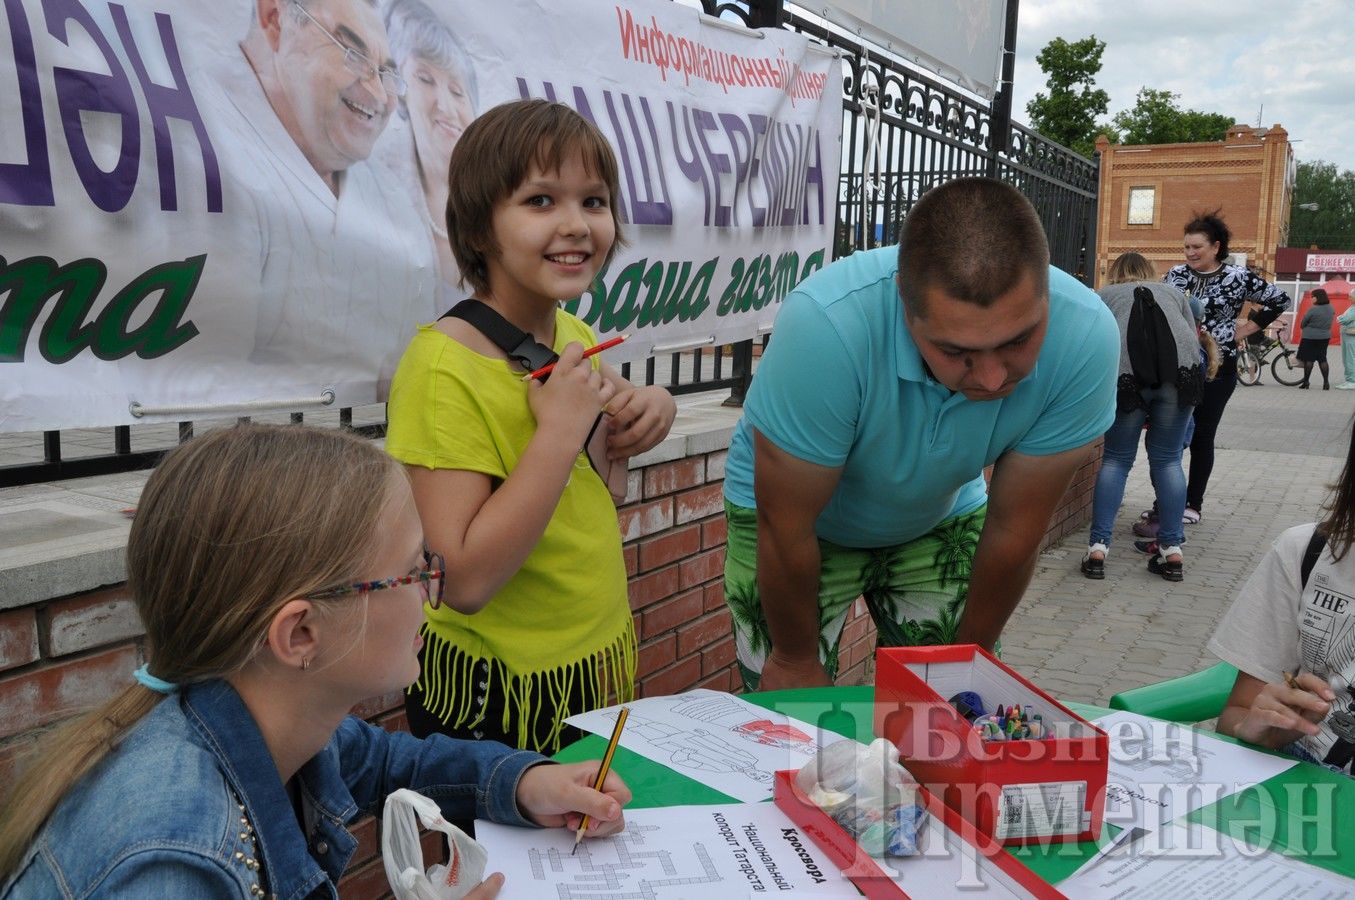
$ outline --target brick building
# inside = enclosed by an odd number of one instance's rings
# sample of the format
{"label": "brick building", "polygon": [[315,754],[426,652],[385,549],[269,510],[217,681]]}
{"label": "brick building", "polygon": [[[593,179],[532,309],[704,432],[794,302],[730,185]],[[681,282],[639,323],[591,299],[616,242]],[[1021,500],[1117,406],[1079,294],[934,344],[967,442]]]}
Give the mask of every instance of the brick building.
{"label": "brick building", "polygon": [[1237,124],[1230,128],[1224,141],[1181,144],[1114,146],[1102,135],[1096,142],[1100,165],[1095,284],[1102,284],[1109,265],[1121,252],[1142,252],[1161,274],[1182,260],[1182,227],[1196,213],[1219,209],[1233,236],[1230,249],[1236,261],[1255,266],[1268,279],[1276,272],[1276,249],[1286,243],[1295,169],[1293,152],[1285,130],[1278,124],[1266,129]]}

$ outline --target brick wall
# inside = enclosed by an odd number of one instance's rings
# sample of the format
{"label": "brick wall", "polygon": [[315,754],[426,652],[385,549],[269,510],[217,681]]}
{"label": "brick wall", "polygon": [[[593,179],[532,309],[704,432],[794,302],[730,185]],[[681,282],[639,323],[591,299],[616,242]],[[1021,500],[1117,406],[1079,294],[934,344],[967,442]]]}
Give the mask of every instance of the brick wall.
{"label": "brick wall", "polygon": [[1090,517],[1094,487],[1101,460],[1103,443],[1101,439],[1097,439],[1087,457],[1074,475],[1069,487],[1050,520],[1041,549],[1046,550],[1062,541],[1066,537],[1081,533],[1085,538]]}
{"label": "brick wall", "polygon": [[[618,512],[639,642],[638,682],[641,696],[672,694],[696,687],[740,691],[728,611],[723,602],[722,578],[725,535],[721,491],[726,451],[719,450],[654,464],[631,472],[627,499]],[[118,585],[70,597],[59,598],[0,613],[0,785],[12,784],[18,759],[57,721],[85,707],[99,704],[126,685],[141,661],[140,626],[124,586]],[[371,900],[388,897],[375,821],[367,818],[354,827],[361,846],[340,888],[344,900]],[[848,616],[842,637],[839,684],[864,684],[871,678],[875,630],[860,599]],[[1055,515],[1044,543],[1045,547],[1084,527],[1090,513],[1091,489],[1099,459],[1098,451],[1082,467]],[[398,692],[362,703],[355,712],[391,731],[408,727]]]}

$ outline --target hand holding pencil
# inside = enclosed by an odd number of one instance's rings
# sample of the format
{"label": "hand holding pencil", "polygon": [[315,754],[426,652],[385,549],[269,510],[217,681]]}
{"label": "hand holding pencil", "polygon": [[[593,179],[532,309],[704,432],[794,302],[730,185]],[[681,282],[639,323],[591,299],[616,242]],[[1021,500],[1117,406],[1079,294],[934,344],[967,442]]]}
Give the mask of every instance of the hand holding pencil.
{"label": "hand holding pencil", "polygon": [[574,450],[569,455],[571,459],[589,436],[600,411],[615,397],[616,386],[583,357],[584,349],[579,342],[569,342],[563,350],[548,381],[533,380],[525,383],[527,404],[537,423],[536,437],[546,436],[543,440],[550,446]]}
{"label": "hand holding pencil", "polygon": [[1330,712],[1337,695],[1325,680],[1314,673],[1282,671],[1283,681],[1267,682],[1242,672],[1225,708],[1220,716],[1219,730],[1254,744],[1276,748],[1281,747],[1305,735],[1311,736],[1320,733],[1320,724]]}
{"label": "hand holding pencil", "polygon": [[[594,790],[600,790],[608,777],[615,753],[629,712],[628,707],[622,706],[619,710],[617,720],[606,751],[598,769],[594,784]],[[573,854],[576,850],[585,833],[589,823],[589,816],[585,815],[577,828]]]}
{"label": "hand holding pencil", "polygon": [[623,830],[625,824],[622,809],[632,798],[631,791],[616,772],[607,772],[600,788],[596,788],[599,760],[578,763],[535,765],[522,774],[517,793],[518,808],[525,817],[544,827],[565,827],[574,832],[588,819],[588,836],[603,836]]}
{"label": "hand holding pencil", "polygon": [[[1273,724],[1278,727],[1285,727],[1310,735],[1320,732],[1319,724],[1330,711],[1336,696],[1326,680],[1315,674],[1296,670],[1292,673],[1286,670],[1282,672],[1284,680],[1284,689],[1276,685],[1273,692],[1281,710],[1272,716],[1280,719]],[[1264,707],[1267,701],[1259,697],[1252,705]]]}

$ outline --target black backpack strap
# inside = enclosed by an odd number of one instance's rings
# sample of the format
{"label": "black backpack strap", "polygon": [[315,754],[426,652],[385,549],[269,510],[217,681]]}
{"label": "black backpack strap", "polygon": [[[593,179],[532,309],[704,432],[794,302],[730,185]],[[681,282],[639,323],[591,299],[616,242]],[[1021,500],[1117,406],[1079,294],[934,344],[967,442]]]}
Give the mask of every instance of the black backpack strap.
{"label": "black backpack strap", "polygon": [[467,299],[458,303],[441,318],[453,317],[465,320],[480,331],[512,360],[529,373],[557,361],[558,356],[553,350],[535,340],[533,336],[517,328],[496,311],[482,302],[474,299]]}
{"label": "black backpack strap", "polygon": [[1326,536],[1318,525],[1314,531],[1307,545],[1301,564],[1301,590],[1305,589],[1311,573],[1320,555],[1326,544]]}

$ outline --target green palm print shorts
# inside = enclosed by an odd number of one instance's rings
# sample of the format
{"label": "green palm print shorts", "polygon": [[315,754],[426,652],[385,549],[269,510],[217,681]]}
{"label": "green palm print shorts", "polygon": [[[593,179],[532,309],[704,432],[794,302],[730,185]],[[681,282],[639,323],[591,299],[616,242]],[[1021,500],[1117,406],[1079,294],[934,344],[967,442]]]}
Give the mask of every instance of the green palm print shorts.
{"label": "green palm print shorts", "polygon": [[[987,511],[986,504],[975,511],[943,521],[926,534],[903,544],[873,549],[848,548],[820,539],[821,569],[819,592],[819,655],[830,678],[837,676],[838,645],[847,615],[856,597],[863,597],[878,631],[877,646],[914,646],[952,643],[967,595],[974,556]],[[740,669],[747,690],[756,690],[771,643],[756,581],[757,511],[724,502],[728,529],[725,570],[725,600],[731,612]]]}

